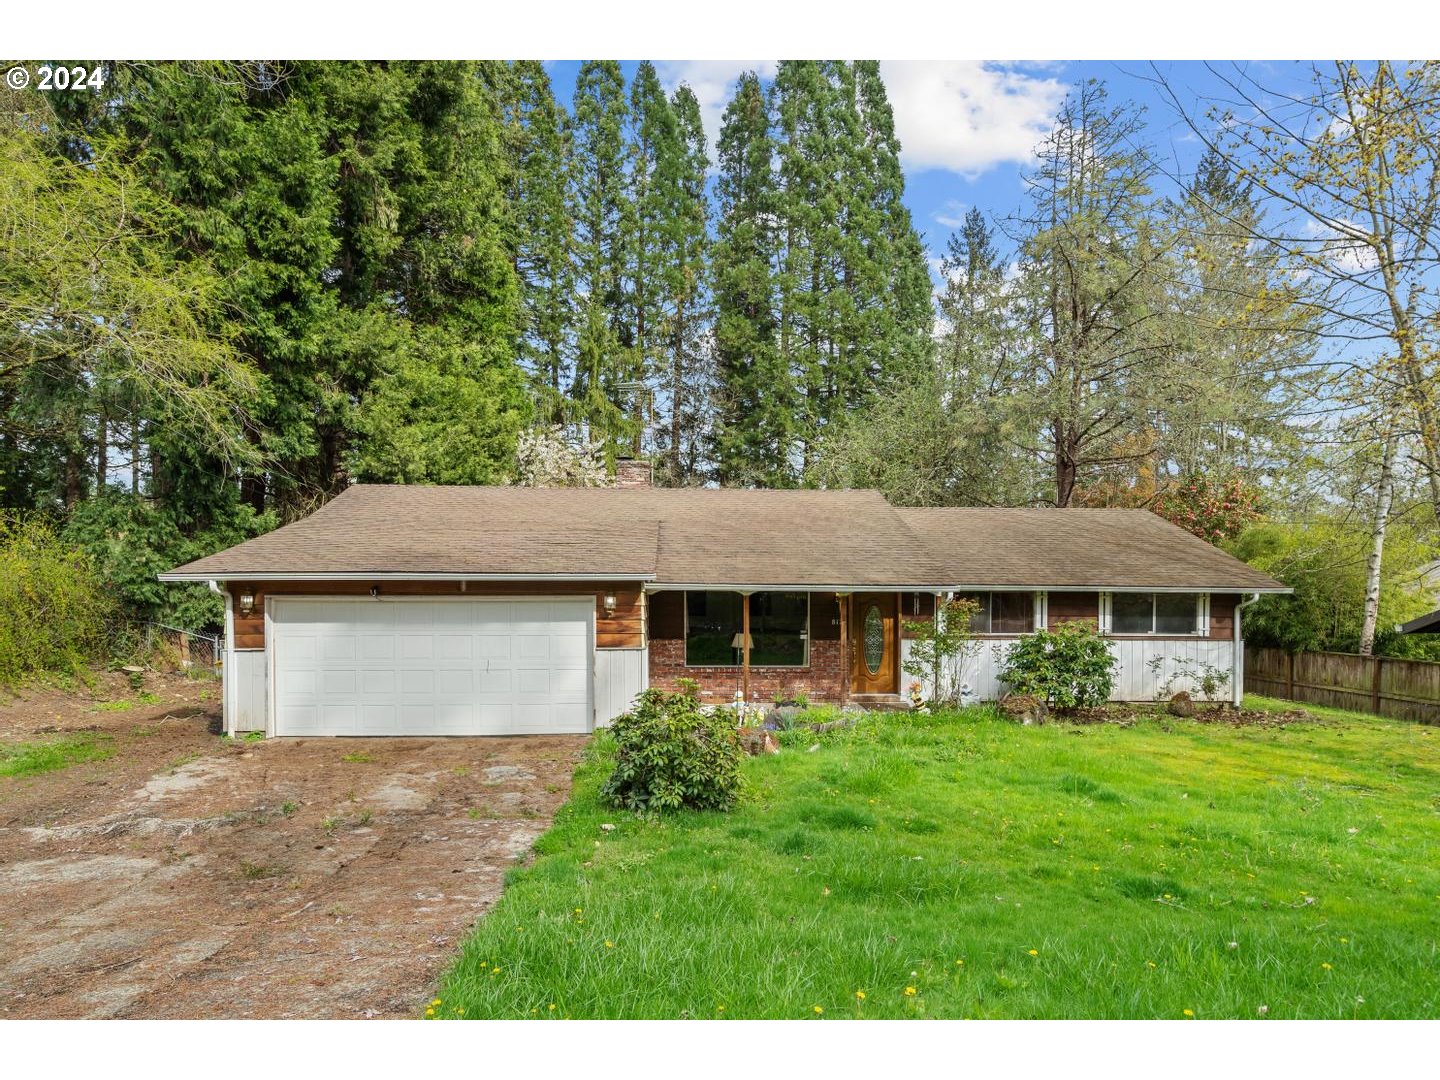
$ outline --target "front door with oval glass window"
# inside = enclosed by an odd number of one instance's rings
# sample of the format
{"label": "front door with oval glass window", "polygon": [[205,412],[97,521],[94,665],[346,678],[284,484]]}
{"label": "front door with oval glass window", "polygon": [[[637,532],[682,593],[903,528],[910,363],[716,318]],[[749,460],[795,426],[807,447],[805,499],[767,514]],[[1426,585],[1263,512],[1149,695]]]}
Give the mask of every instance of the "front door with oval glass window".
{"label": "front door with oval glass window", "polygon": [[856,594],[850,597],[849,633],[851,648],[850,680],[852,694],[898,694],[898,642],[896,593]]}

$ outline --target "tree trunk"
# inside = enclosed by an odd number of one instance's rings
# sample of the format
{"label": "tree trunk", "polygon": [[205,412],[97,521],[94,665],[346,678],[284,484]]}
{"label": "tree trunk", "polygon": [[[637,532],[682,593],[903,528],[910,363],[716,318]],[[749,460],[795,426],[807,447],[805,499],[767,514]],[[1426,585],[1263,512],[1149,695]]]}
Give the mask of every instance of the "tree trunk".
{"label": "tree trunk", "polygon": [[107,483],[109,430],[107,418],[102,410],[97,419],[96,448],[96,486],[95,490],[97,495],[104,492]]}
{"label": "tree trunk", "polygon": [[1371,551],[1367,559],[1363,621],[1358,652],[1362,655],[1372,656],[1377,625],[1384,543],[1393,499],[1393,467],[1397,439],[1393,433],[1386,438],[1377,490],[1375,510],[1372,527],[1372,542]]}

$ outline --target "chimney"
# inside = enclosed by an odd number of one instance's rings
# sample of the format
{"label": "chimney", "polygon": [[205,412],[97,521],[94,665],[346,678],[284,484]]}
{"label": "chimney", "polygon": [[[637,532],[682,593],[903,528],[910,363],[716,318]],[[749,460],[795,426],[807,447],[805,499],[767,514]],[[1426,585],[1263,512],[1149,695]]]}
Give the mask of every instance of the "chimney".
{"label": "chimney", "polygon": [[650,462],[634,458],[622,458],[617,460],[615,480],[617,488],[648,488],[652,486],[652,466]]}

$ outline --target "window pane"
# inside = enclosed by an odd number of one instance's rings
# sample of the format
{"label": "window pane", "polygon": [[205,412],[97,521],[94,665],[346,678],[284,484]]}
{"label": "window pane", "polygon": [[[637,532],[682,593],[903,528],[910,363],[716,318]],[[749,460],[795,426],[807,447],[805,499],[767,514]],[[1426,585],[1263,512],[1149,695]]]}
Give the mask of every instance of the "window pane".
{"label": "window pane", "polygon": [[1114,593],[1111,599],[1111,632],[1117,634],[1147,634],[1153,631],[1153,594],[1145,593]]}
{"label": "window pane", "polygon": [[990,632],[990,593],[964,593],[955,595],[955,599],[970,601],[977,605],[974,613],[969,620],[968,629],[971,634],[986,634]]}
{"label": "window pane", "polygon": [[1034,628],[1034,596],[1030,593],[998,593],[991,593],[992,601],[992,632],[1000,634],[1030,633]]}
{"label": "window pane", "polygon": [[1155,594],[1155,611],[1156,633],[1163,634],[1194,634],[1197,623],[1197,594]]}
{"label": "window pane", "polygon": [[740,632],[742,618],[740,594],[731,592],[687,592],[686,664],[694,666],[719,665],[736,665],[740,663],[740,653],[733,646],[734,637]]}
{"label": "window pane", "polygon": [[807,662],[809,599],[807,593],[787,593],[772,592],[753,594],[750,599],[752,644],[751,651],[751,666],[804,666]]}

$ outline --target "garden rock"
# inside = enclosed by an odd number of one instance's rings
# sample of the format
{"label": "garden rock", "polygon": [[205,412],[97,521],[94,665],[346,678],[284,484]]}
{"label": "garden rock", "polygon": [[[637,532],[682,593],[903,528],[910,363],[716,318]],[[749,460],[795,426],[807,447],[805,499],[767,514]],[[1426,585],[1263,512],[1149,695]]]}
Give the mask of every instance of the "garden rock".
{"label": "garden rock", "polygon": [[797,706],[783,705],[770,708],[765,717],[765,726],[773,730],[788,730],[805,710]]}
{"label": "garden rock", "polygon": [[1167,706],[1167,711],[1173,716],[1185,718],[1193,717],[1196,712],[1196,706],[1190,694],[1184,691],[1179,691],[1171,697]]}
{"label": "garden rock", "polygon": [[1036,725],[1044,723],[1049,711],[1045,703],[1037,697],[1029,695],[1011,694],[1002,698],[998,704],[999,711],[1006,718],[1017,721],[1025,725]]}
{"label": "garden rock", "polygon": [[780,748],[772,732],[763,728],[739,728],[737,733],[742,749],[750,756],[779,753]]}

